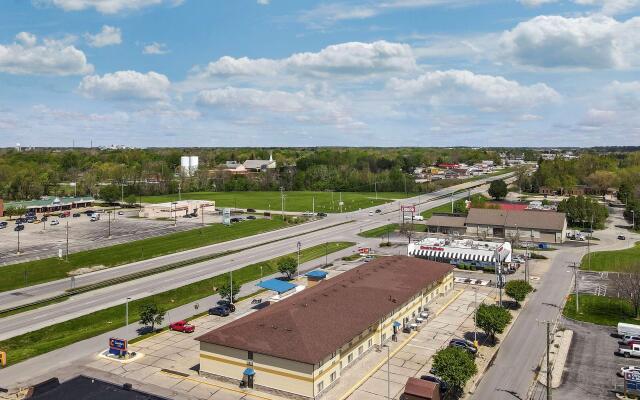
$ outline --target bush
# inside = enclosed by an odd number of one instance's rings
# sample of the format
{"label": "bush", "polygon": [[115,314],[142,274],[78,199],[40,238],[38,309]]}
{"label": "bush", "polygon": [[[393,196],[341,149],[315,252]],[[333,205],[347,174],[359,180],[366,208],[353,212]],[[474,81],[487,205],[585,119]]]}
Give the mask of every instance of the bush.
{"label": "bush", "polygon": [[513,299],[518,303],[522,302],[531,291],[533,291],[533,287],[527,282],[523,280],[513,280],[508,282],[507,282],[504,289],[507,296],[511,297]]}

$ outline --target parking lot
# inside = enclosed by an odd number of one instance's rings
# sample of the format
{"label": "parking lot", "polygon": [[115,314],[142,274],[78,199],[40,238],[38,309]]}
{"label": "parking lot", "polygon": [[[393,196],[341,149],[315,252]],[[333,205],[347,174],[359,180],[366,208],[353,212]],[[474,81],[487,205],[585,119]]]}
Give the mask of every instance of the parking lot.
{"label": "parking lot", "polygon": [[565,367],[561,386],[553,392],[554,399],[564,399],[568,400],[581,398],[596,399],[610,399],[615,397],[612,391],[616,388],[621,391],[624,379],[615,375],[623,366],[640,366],[640,359],[626,358],[615,354],[619,346],[619,338],[611,336],[615,331],[615,327],[606,327],[563,319],[560,326],[574,331],[573,339]]}
{"label": "parking lot", "polygon": [[[25,229],[19,232],[20,248],[20,255],[17,254],[18,244],[18,232],[14,232],[15,221],[10,221],[6,229],[0,229],[0,259],[5,264],[57,256],[59,250],[66,251],[67,231],[67,222],[69,227],[69,249],[70,253],[142,239],[193,229],[201,226],[202,218],[177,218],[177,226],[174,227],[174,221],[137,218],[137,210],[124,210],[122,215],[112,214],[110,224],[107,213],[102,213],[100,220],[92,222],[88,216],[83,213],[78,217],[69,217],[65,218],[49,217],[47,223],[24,223]],[[205,223],[219,223],[221,218],[217,215],[205,214]],[[59,220],[58,226],[50,223],[55,220]],[[110,232],[111,238],[107,239]]]}

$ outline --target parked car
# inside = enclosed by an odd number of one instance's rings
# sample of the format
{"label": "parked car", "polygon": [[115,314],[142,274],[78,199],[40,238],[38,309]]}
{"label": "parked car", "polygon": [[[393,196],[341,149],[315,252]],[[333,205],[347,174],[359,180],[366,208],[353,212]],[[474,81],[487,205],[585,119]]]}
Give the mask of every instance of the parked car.
{"label": "parked car", "polygon": [[51,225],[59,225],[59,220],[52,220],[50,224]]}
{"label": "parked car", "polygon": [[371,216],[375,215],[374,214],[374,212],[373,211],[369,211],[368,215]]}
{"label": "parked car", "polygon": [[190,324],[183,320],[179,320],[181,321],[174,322],[169,325],[169,330],[170,330],[187,333],[193,333],[195,330],[195,326]]}
{"label": "parked car", "polygon": [[438,384],[440,393],[442,395],[447,392],[449,388],[447,383],[439,377],[431,375],[422,375],[420,379]]}
{"label": "parked car", "polygon": [[626,238],[623,234],[619,234],[617,237],[618,240],[626,240]]}
{"label": "parked car", "polygon": [[75,213],[71,216],[73,216],[73,218],[77,218],[81,216],[81,214],[79,213]]}
{"label": "parked car", "polygon": [[21,224],[20,225],[16,225],[14,228],[14,231],[21,231],[25,229],[25,226]]}
{"label": "parked car", "polygon": [[0,229],[3,229],[7,227],[8,225],[9,224],[5,221],[1,221],[0,224]]}
{"label": "parked car", "polygon": [[124,215],[124,212],[122,211],[118,211],[118,215]]}
{"label": "parked car", "polygon": [[625,372],[640,371],[640,367],[636,366],[625,366],[620,368],[620,371],[618,371],[617,375],[622,376],[624,376]]}
{"label": "parked car", "polygon": [[618,336],[622,337],[626,335],[629,336],[640,336],[640,325],[624,323],[620,322],[617,326],[617,332]]}
{"label": "parked car", "polygon": [[250,215],[245,218],[248,220],[256,220],[256,217],[254,215]]}
{"label": "parked car", "polygon": [[216,303],[220,306],[222,306],[228,308],[230,312],[235,312],[236,310],[236,308],[234,304],[229,302],[228,300],[220,300]]}
{"label": "parked car", "polygon": [[640,335],[624,335],[622,338],[622,343],[626,345],[630,345],[632,341],[633,342],[637,342],[640,341]]}
{"label": "parked car", "polygon": [[580,231],[583,233],[592,233],[594,232],[593,229],[587,228],[583,229]]}
{"label": "parked car", "polygon": [[189,214],[185,214],[184,216],[183,214],[183,218],[191,218],[193,217]]}
{"label": "parked car", "polygon": [[83,212],[85,215],[90,215],[94,213],[94,211],[92,210],[87,210]]}
{"label": "parked car", "polygon": [[380,213],[383,211],[381,209],[377,209],[376,208],[375,213]]}
{"label": "parked car", "polygon": [[256,211],[256,210],[252,208],[248,208],[247,207],[246,212],[251,213],[255,213]]}
{"label": "parked car", "polygon": [[476,354],[478,350],[473,343],[467,340],[461,339],[457,339],[453,338],[449,343],[449,347],[458,347],[463,349],[470,353],[470,354],[474,355]]}
{"label": "parked car", "polygon": [[217,307],[210,308],[208,311],[209,315],[214,315],[226,317],[230,314],[230,309],[224,306],[215,306]]}
{"label": "parked car", "polygon": [[17,220],[16,218],[15,224],[17,225],[25,223],[27,221],[23,218],[18,218]]}
{"label": "parked car", "polygon": [[29,223],[33,223],[35,220],[35,218],[30,217],[29,219],[28,217],[26,222]]}
{"label": "parked car", "polygon": [[632,357],[640,357],[640,344],[633,344],[632,346],[628,347],[621,347],[618,349],[618,353],[626,358]]}
{"label": "parked car", "polygon": [[235,217],[234,217],[230,219],[230,222],[233,223],[237,223],[241,221],[241,218]]}
{"label": "parked car", "polygon": [[321,212],[317,213],[317,216],[320,217],[326,217],[327,215],[327,214],[323,212]]}

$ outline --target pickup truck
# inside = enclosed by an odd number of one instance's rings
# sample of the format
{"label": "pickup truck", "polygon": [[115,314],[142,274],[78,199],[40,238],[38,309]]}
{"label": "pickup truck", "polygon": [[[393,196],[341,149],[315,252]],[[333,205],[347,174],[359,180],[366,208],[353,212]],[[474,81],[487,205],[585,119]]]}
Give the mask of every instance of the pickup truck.
{"label": "pickup truck", "polygon": [[630,346],[626,346],[622,347],[622,346],[618,349],[618,353],[626,358],[632,357],[640,357],[640,344],[635,344],[635,343]]}
{"label": "pickup truck", "polygon": [[169,329],[173,331],[176,331],[186,333],[193,333],[195,330],[195,326],[190,324],[183,320],[181,320],[170,324]]}

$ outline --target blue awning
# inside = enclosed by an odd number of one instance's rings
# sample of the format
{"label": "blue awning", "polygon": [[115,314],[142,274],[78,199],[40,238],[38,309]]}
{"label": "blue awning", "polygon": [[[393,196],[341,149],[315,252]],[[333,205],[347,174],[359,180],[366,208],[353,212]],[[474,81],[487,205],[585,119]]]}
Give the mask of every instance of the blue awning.
{"label": "blue awning", "polygon": [[243,373],[243,375],[250,376],[251,376],[255,375],[255,371],[251,368],[246,368]]}
{"label": "blue awning", "polygon": [[320,279],[325,279],[328,274],[327,272],[319,270],[314,270],[304,274],[308,277]]}
{"label": "blue awning", "polygon": [[401,323],[400,323],[397,321],[396,320],[393,324],[394,327],[400,327],[402,326]]}
{"label": "blue awning", "polygon": [[283,293],[293,289],[297,286],[296,285],[283,281],[276,279],[272,279],[261,282],[256,286],[258,286],[268,290],[274,291],[278,293]]}

